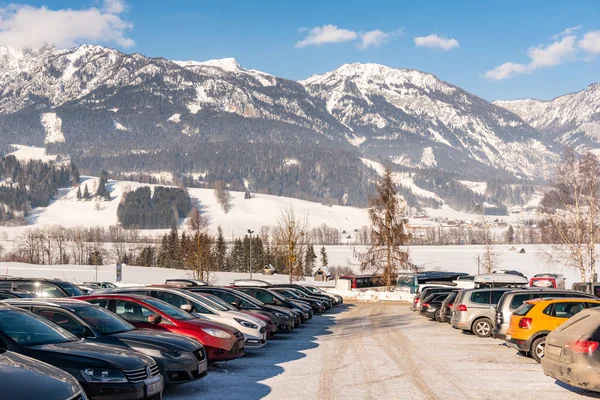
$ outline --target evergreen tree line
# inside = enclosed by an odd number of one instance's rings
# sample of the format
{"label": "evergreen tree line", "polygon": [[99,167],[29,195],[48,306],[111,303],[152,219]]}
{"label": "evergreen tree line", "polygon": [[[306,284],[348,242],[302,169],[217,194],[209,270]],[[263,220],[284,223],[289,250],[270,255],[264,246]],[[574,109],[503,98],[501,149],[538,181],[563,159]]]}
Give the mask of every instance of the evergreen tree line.
{"label": "evergreen tree line", "polygon": [[57,165],[53,163],[47,163],[37,160],[31,160],[26,163],[22,163],[13,156],[9,155],[0,159],[0,205],[0,222],[4,224],[27,215],[32,208],[39,207],[46,207],[57,193],[59,188],[64,188],[79,184],[79,172],[75,164],[63,165]]}
{"label": "evergreen tree line", "polygon": [[190,211],[192,207],[190,196],[186,189],[160,186],[155,186],[153,195],[150,187],[141,187],[132,192],[127,193],[118,208],[117,213],[118,219],[122,226],[127,229],[131,228],[140,229],[165,229],[178,224],[180,218],[184,218]]}

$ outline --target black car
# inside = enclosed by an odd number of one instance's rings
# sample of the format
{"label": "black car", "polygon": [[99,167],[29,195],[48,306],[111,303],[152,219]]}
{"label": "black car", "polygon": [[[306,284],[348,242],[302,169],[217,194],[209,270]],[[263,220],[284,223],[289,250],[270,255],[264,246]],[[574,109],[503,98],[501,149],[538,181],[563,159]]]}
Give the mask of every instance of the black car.
{"label": "black car", "polygon": [[17,298],[36,298],[35,294],[29,292],[21,291],[14,291],[10,290],[0,289],[0,300],[10,299]]}
{"label": "black car", "polygon": [[72,297],[85,295],[84,294],[81,289],[75,284],[57,279],[35,278],[24,278],[0,277],[0,289],[15,291],[23,291],[32,293],[36,295],[36,297],[47,298]]}
{"label": "black car", "polygon": [[136,399],[155,400],[160,399],[164,383],[157,366],[153,359],[137,352],[113,346],[85,342],[59,326],[33,313],[5,304],[0,304],[0,348],[15,352],[49,364],[67,372],[76,378],[90,399],[105,400],[123,400]]}
{"label": "black car", "polygon": [[439,321],[441,320],[441,307],[443,302],[448,296],[452,292],[440,292],[431,294],[424,298],[421,304],[420,315],[424,316],[429,319],[433,319]]}
{"label": "black car", "polygon": [[0,398],[14,400],[29,400],[33,399],[56,400],[86,400],[87,396],[75,378],[71,375],[55,367],[39,361],[4,349],[0,349],[0,376],[9,377],[9,379],[2,379],[1,392]]}
{"label": "black car", "polygon": [[445,298],[440,308],[440,317],[439,322],[445,322],[450,323],[452,316],[452,309],[455,300],[458,294],[458,291],[454,291]]}
{"label": "black car", "polygon": [[334,305],[338,305],[343,303],[343,297],[339,295],[326,292],[322,289],[316,286],[312,285],[303,285],[303,288],[304,287],[312,293],[315,294],[325,295],[332,299],[334,303]]}
{"label": "black car", "polygon": [[287,331],[293,330],[295,326],[295,315],[287,308],[270,305],[261,302],[257,299],[235,289],[209,286],[205,287],[186,287],[185,289],[195,292],[204,293],[208,293],[216,296],[228,303],[241,310],[245,310],[262,314],[270,318],[276,325],[278,330]]}
{"label": "black car", "polygon": [[72,299],[55,299],[48,301],[33,299],[7,300],[8,304],[28,310],[53,322],[79,337],[92,342],[128,348],[150,356],[155,360],[165,380],[165,385],[171,385],[194,381],[205,376],[207,372],[207,360],[205,351],[202,345],[196,340],[167,332],[161,332],[137,329],[132,325],[115,314],[101,307],[83,301]]}
{"label": "black car", "polygon": [[294,300],[305,302],[312,307],[313,313],[318,313],[322,312],[326,310],[324,303],[316,299],[301,296],[298,292],[291,288],[280,288],[276,287],[271,290],[278,292],[288,299],[293,301]]}
{"label": "black car", "polygon": [[292,288],[302,293],[307,296],[311,296],[316,298],[322,301],[325,305],[327,309],[332,308],[333,304],[332,300],[329,296],[316,293],[313,293],[308,289],[303,286],[296,284],[274,284],[273,287],[278,288]]}
{"label": "black car", "polygon": [[278,306],[286,308],[293,312],[296,317],[296,325],[300,325],[301,322],[308,319],[308,313],[304,311],[297,305],[288,300],[280,294],[261,287],[255,287],[235,286],[234,288],[255,298],[266,304]]}

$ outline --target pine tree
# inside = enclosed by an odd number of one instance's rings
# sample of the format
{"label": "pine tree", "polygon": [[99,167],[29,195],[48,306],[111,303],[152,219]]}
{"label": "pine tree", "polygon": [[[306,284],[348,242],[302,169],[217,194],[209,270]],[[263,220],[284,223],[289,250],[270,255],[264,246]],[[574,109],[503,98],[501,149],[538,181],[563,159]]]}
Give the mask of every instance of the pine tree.
{"label": "pine tree", "polygon": [[82,196],[81,189],[79,185],[76,196],[78,200],[81,200]]}
{"label": "pine tree", "polygon": [[325,247],[323,246],[320,251],[321,259],[321,266],[328,266],[328,258],[327,256]]}
{"label": "pine tree", "polygon": [[215,249],[215,259],[216,267],[218,271],[223,271],[225,268],[227,252],[227,246],[224,239],[222,230],[220,226],[218,228],[218,235],[216,240]]}
{"label": "pine tree", "polygon": [[512,225],[510,225],[506,233],[506,239],[509,244],[513,244],[515,240],[515,233],[514,229]]}
{"label": "pine tree", "polygon": [[91,196],[90,195],[87,184],[86,183],[84,187],[83,198],[85,200],[89,200]]}
{"label": "pine tree", "polygon": [[316,263],[317,257],[314,251],[314,248],[312,244],[311,244],[307,246],[304,263],[304,270],[305,268],[304,275],[307,276],[311,276]]}

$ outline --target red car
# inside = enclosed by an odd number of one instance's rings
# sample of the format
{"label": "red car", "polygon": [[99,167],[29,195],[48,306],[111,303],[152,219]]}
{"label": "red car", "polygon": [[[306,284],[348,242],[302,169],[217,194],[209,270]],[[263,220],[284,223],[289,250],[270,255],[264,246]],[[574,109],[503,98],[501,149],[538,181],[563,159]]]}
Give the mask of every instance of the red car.
{"label": "red car", "polygon": [[241,357],[244,353],[244,337],[241,332],[231,327],[221,324],[194,317],[188,313],[165,302],[148,296],[108,294],[99,294],[97,295],[81,296],[76,298],[105,308],[115,313],[138,328],[166,331],[191,337],[198,340],[205,348],[209,362],[224,361]]}

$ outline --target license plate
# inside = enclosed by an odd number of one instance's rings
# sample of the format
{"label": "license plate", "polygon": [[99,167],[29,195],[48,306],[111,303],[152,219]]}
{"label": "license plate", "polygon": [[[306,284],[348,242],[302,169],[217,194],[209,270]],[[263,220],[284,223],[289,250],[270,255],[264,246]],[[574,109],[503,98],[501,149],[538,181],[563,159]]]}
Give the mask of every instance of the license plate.
{"label": "license plate", "polygon": [[152,395],[161,392],[163,389],[163,383],[162,379],[161,379],[156,382],[147,384],[146,386],[146,390],[147,396],[151,396]]}
{"label": "license plate", "polygon": [[509,334],[507,334],[505,338],[506,341],[510,341],[512,338],[513,337]]}
{"label": "license plate", "polygon": [[560,357],[562,352],[562,348],[560,347],[549,345],[547,345],[545,346],[547,354],[554,356]]}

